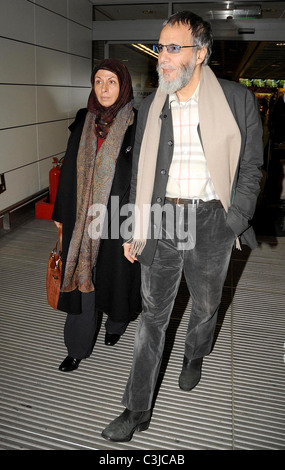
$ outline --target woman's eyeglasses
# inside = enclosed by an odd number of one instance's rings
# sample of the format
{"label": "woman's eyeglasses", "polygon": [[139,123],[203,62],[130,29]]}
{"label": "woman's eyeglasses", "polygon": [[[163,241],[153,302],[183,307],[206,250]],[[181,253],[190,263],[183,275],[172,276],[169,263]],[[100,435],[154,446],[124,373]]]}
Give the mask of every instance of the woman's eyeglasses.
{"label": "woman's eyeglasses", "polygon": [[197,45],[185,46],[177,45],[173,44],[167,45],[158,44],[154,46],[154,47],[157,53],[161,53],[162,52],[164,47],[165,47],[168,53],[175,54],[179,53],[182,48],[197,47]]}

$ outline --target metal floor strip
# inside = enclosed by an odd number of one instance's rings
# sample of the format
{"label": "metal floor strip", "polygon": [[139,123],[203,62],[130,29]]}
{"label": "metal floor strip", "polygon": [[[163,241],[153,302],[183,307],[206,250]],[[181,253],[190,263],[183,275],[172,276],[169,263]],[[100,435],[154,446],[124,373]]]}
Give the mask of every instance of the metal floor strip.
{"label": "metal floor strip", "polygon": [[202,379],[197,387],[190,393],[184,392],[178,388],[178,378],[183,358],[184,340],[191,304],[183,285],[176,303],[168,334],[165,352],[168,357],[163,361],[164,371],[150,427],[143,433],[135,433],[132,441],[125,443],[112,443],[101,438],[101,430],[124,409],[120,402],[131,364],[136,321],[130,324],[125,334],[113,348],[104,345],[104,329],[102,325],[92,356],[82,362],[78,371],[68,374],[59,373],[58,366],[66,354],[63,342],[64,313],[52,310],[46,303],[45,280],[47,258],[56,236],[56,230],[52,222],[43,220],[30,220],[22,226],[0,238],[0,351],[1,357],[0,450],[57,450],[199,450],[266,449],[279,450],[285,448],[285,337],[284,284],[285,237],[278,239],[278,244],[272,243],[271,239],[265,239],[258,249],[249,254],[245,251],[233,254],[224,292],[218,323],[219,329],[212,354],[204,360]]}

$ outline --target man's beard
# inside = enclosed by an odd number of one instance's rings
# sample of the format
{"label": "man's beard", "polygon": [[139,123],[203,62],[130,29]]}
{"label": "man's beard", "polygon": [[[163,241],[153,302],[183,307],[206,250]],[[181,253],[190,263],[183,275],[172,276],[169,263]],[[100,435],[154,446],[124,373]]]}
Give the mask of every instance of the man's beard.
{"label": "man's beard", "polygon": [[[161,68],[164,68],[162,63],[160,67],[157,63],[157,70],[159,77],[159,85],[162,91],[167,94],[172,94],[180,90],[186,86],[189,82],[194,72],[196,63],[196,58],[197,57],[193,56],[193,60],[188,64],[182,64],[178,70],[176,78],[168,82],[164,77]],[[170,68],[167,65],[166,68]]]}

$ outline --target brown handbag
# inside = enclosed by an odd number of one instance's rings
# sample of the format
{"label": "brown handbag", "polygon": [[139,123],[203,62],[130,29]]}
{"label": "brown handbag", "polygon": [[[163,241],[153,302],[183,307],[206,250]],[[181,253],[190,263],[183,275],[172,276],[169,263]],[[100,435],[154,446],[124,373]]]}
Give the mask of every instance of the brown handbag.
{"label": "brown handbag", "polygon": [[53,308],[57,310],[57,306],[60,292],[61,278],[62,265],[61,250],[61,234],[62,228],[61,230],[61,226],[58,231],[58,238],[55,245],[49,256],[47,271],[46,280],[46,286],[48,304]]}

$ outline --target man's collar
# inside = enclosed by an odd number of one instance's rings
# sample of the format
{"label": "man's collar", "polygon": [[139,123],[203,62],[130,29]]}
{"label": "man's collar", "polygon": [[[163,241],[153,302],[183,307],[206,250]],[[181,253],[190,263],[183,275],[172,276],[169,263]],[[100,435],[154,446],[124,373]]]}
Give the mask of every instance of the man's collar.
{"label": "man's collar", "polygon": [[178,98],[176,93],[170,94],[169,97],[169,108],[173,102],[176,102],[179,106],[182,102],[183,103],[185,104],[190,102],[190,100],[194,100],[198,103],[199,96],[200,82],[199,82],[194,93],[193,94],[187,101],[181,102]]}

